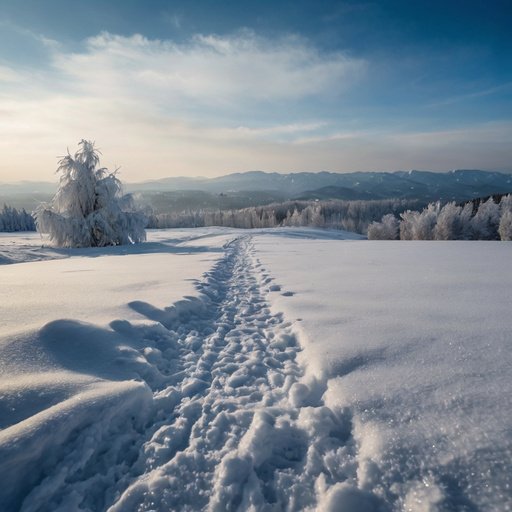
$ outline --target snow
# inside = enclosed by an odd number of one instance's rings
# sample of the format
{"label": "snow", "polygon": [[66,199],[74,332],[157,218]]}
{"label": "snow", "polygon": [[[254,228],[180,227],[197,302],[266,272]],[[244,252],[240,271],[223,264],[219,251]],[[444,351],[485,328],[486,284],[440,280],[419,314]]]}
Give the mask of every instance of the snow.
{"label": "snow", "polygon": [[59,250],[42,246],[42,239],[40,235],[34,232],[30,232],[8,233],[0,232],[0,265],[25,262],[59,258],[61,254]]}
{"label": "snow", "polygon": [[39,235],[12,235],[3,237],[6,246],[1,252],[7,261],[15,253],[17,259],[33,262],[1,266],[0,367],[1,424],[0,439],[0,472],[3,484],[0,497],[7,509],[16,509],[23,494],[70,449],[64,444],[78,429],[88,434],[81,442],[90,444],[95,437],[104,444],[127,419],[134,436],[151,411],[154,399],[146,381],[155,378],[155,370],[148,360],[151,354],[143,354],[149,349],[133,336],[127,336],[127,331],[148,332],[155,338],[168,336],[168,332],[160,326],[163,332],[141,317],[140,310],[156,313],[169,319],[177,316],[175,304],[182,300],[181,315],[186,308],[182,298],[196,294],[194,282],[220,258],[224,237],[220,236],[193,243],[190,233],[174,232],[171,241],[160,233],[155,233],[151,242],[143,246],[117,247],[100,250],[61,250],[55,255],[63,259],[32,261],[51,257],[54,249],[40,247]]}
{"label": "snow", "polygon": [[42,247],[39,236],[11,235],[0,238],[1,267],[0,362],[0,500],[3,510],[43,511],[48,510],[308,510],[339,511],[507,510],[512,507],[511,478],[512,441],[510,354],[512,268],[509,242],[372,242],[344,232],[294,228],[249,231],[218,228],[150,231],[146,244],[98,249],[54,249]]}
{"label": "snow", "polygon": [[[324,403],[334,411],[350,411],[356,445],[351,456],[356,467],[353,477],[359,488],[376,494],[398,509],[411,510],[451,509],[504,510],[512,505],[510,461],[512,457],[511,425],[512,393],[510,343],[512,320],[510,315],[512,270],[509,243],[463,242],[384,242],[342,243],[330,241],[282,241],[277,249],[272,237],[261,237],[255,243],[261,260],[272,272],[274,286],[280,285],[280,293],[271,294],[274,310],[283,312],[287,319],[301,319],[294,327],[301,335],[300,339],[305,348],[301,360],[309,374],[306,379],[325,390]],[[293,254],[293,261],[283,258],[283,254]]]}
{"label": "snow", "polygon": [[[145,302],[159,308],[163,308],[196,291],[192,279],[198,279],[220,255],[225,237],[215,237],[214,243],[209,237],[190,240],[188,234],[176,232],[171,240],[154,231],[150,243],[101,249],[60,249],[58,255],[59,259],[47,261],[35,261],[30,264],[15,264],[2,267],[2,315],[0,319],[0,335],[12,334],[20,328],[36,328],[52,320],[78,317],[91,322],[105,324],[116,318],[131,320],[141,317],[126,301],[126,295],[133,294],[139,302]],[[7,243],[7,250],[0,251],[7,261],[16,246],[18,258],[36,259],[36,253],[40,259],[49,258],[55,249],[35,246],[40,240],[38,235],[19,237],[24,243]],[[4,238],[8,240],[18,237],[12,236]]]}

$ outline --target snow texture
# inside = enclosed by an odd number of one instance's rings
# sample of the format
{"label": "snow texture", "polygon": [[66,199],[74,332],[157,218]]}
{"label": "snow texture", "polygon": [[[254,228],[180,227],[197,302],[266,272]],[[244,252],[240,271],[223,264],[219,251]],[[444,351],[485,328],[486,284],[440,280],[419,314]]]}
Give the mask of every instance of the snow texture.
{"label": "snow texture", "polygon": [[511,284],[509,244],[489,242],[374,242],[340,239],[345,234],[304,228],[248,232],[225,229],[151,231],[148,243],[135,246],[41,252],[41,258],[60,257],[53,261],[36,261],[26,237],[2,254],[25,254],[27,263],[1,266],[3,299],[0,329],[0,502],[4,511],[149,510],[275,511],[280,510],[363,511],[508,510],[512,505],[510,485],[511,438],[509,345],[512,320],[508,312]]}
{"label": "snow texture", "polygon": [[262,262],[272,270],[273,284],[279,284],[282,291],[294,291],[293,297],[272,294],[273,310],[282,312],[290,320],[298,319],[293,327],[304,347],[300,361],[308,372],[303,383],[316,382],[327,406],[338,414],[346,410],[352,418],[352,436],[355,446],[345,463],[351,460],[355,469],[352,475],[359,488],[378,496],[393,510],[510,510],[512,506],[511,476],[512,444],[512,382],[510,378],[512,318],[510,314],[512,275],[509,242],[354,242],[282,240],[277,247],[273,237],[259,237],[255,244]]}

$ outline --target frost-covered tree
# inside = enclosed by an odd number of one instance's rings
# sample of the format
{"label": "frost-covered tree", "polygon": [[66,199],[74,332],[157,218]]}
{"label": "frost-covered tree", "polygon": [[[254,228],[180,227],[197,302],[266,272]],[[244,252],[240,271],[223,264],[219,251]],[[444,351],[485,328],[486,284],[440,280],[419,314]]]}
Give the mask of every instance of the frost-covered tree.
{"label": "frost-covered tree", "polygon": [[491,196],[487,201],[480,203],[477,211],[472,220],[473,238],[479,240],[495,240],[499,239],[498,228],[500,221],[500,207],[494,201]]}
{"label": "frost-covered tree", "polygon": [[416,221],[413,227],[413,239],[418,240],[434,240],[434,229],[436,225],[438,216],[440,209],[440,203],[431,203],[416,217]]}
{"label": "frost-covered tree", "polygon": [[472,227],[473,207],[472,203],[468,201],[463,207],[460,214],[460,220],[462,232],[461,233],[461,238],[464,240],[470,240],[472,237]]}
{"label": "frost-covered tree", "polygon": [[512,241],[512,211],[508,210],[503,213],[501,217],[498,232],[499,230],[500,239],[503,241]]}
{"label": "frost-covered tree", "polygon": [[512,241],[512,195],[510,194],[501,198],[500,206],[501,216],[498,230],[501,240],[506,241]]}
{"label": "frost-covered tree", "polygon": [[322,213],[320,205],[316,205],[314,206],[310,206],[311,213],[309,221],[311,226],[318,227],[323,227],[325,224],[325,219]]}
{"label": "frost-covered tree", "polygon": [[425,209],[420,212],[407,210],[401,214],[400,229],[400,239],[405,240],[430,240],[434,239],[434,231],[440,210],[440,203],[430,203]]}
{"label": "frost-covered tree", "polygon": [[400,214],[401,219],[400,224],[400,240],[413,240],[414,228],[417,221],[417,217],[419,216],[419,212],[415,211],[408,210]]}
{"label": "frost-covered tree", "polygon": [[114,173],[99,167],[99,152],[91,141],[82,140],[75,155],[68,154],[60,160],[57,172],[61,173],[58,191],[50,203],[40,205],[35,213],[37,230],[48,234],[52,243],[62,247],[101,247],[111,245],[119,245],[144,241],[146,218],[142,213],[135,210],[132,197],[128,195],[122,195],[121,183]]}
{"label": "frost-covered tree", "polygon": [[506,211],[512,211],[512,194],[508,194],[508,195],[502,197],[499,206],[500,206],[500,210],[502,214]]}
{"label": "frost-covered tree", "polygon": [[443,206],[437,217],[437,222],[434,231],[434,238],[437,240],[457,240],[462,238],[463,233],[461,217],[462,208],[454,203],[456,202],[450,202]]}
{"label": "frost-covered tree", "polygon": [[399,230],[399,223],[397,218],[392,214],[388,214],[383,216],[381,222],[373,222],[369,225],[368,230],[368,240],[395,240],[398,238]]}

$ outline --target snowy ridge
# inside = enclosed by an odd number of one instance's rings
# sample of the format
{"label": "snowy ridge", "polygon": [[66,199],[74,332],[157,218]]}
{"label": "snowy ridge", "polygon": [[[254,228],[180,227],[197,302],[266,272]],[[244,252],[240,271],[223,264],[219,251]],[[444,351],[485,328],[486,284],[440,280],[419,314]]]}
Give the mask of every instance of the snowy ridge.
{"label": "snowy ridge", "polygon": [[114,441],[111,427],[93,426],[77,433],[64,459],[23,501],[22,511],[58,510],[249,510],[312,510],[344,505],[353,510],[379,510],[378,498],[355,487],[357,468],[351,418],[347,412],[336,414],[321,402],[318,391],[302,383],[303,371],[296,360],[300,349],[291,327],[280,314],[271,314],[266,295],[278,287],[270,285],[271,277],[255,256],[249,235],[226,244],[225,254],[199,284],[200,298],[188,298],[163,311],[141,302],[131,303],[132,307],[158,324],[135,325],[124,321],[112,322],[111,328],[141,347],[142,368],[139,372],[153,392],[153,413],[144,428],[130,427],[116,430]]}

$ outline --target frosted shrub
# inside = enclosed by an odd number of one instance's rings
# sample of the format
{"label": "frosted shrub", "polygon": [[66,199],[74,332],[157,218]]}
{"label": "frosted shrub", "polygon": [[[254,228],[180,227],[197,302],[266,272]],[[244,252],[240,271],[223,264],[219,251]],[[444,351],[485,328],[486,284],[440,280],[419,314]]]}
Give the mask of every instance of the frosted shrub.
{"label": "frosted shrub", "polygon": [[58,191],[50,203],[40,205],[35,212],[37,231],[48,234],[52,243],[61,247],[101,247],[111,245],[119,245],[144,241],[146,219],[142,213],[135,211],[131,196],[122,194],[121,183],[115,175],[104,168],[99,168],[99,152],[90,141],[82,140],[79,144],[79,149],[73,157],[69,154],[61,159],[57,171],[61,173]]}
{"label": "frosted shrub", "polygon": [[397,218],[392,214],[388,214],[383,216],[381,222],[373,222],[369,225],[368,230],[368,240],[395,240],[398,238],[399,228],[399,223]]}

